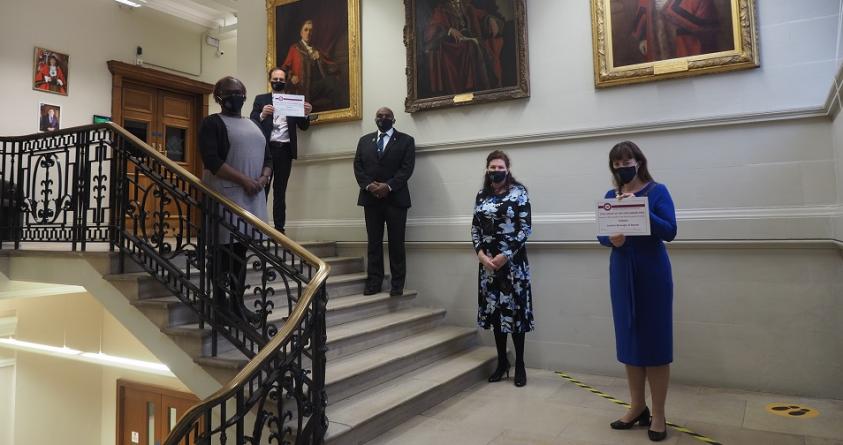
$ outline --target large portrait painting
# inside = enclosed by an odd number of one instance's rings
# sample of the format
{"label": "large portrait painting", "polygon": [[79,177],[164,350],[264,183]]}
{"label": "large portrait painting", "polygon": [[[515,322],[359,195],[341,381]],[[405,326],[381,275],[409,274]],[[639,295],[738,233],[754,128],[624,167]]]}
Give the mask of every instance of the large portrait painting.
{"label": "large portrait painting", "polygon": [[317,123],[361,119],[360,17],[359,12],[359,0],[267,0],[268,34],[268,51],[266,61],[267,70],[275,66],[281,66],[287,73],[287,93],[304,95],[306,100],[312,104]]}
{"label": "large portrait painting", "polygon": [[595,86],[601,87],[749,68],[759,67],[755,19],[755,0],[591,0],[595,79]]}
{"label": "large portrait painting", "polygon": [[405,30],[405,43],[407,50],[407,71],[408,93],[404,108],[409,112],[452,106],[529,97],[529,73],[527,47],[526,0],[405,0],[406,25]]}
{"label": "large portrait painting", "polygon": [[68,55],[42,48],[35,47],[33,73],[33,90],[48,92],[64,95],[68,95],[69,59]]}

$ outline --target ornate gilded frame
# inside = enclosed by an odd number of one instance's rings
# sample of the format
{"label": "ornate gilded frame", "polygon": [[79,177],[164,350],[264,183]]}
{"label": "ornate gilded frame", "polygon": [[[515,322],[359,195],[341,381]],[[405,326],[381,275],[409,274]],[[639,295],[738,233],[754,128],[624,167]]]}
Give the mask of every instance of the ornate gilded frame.
{"label": "ornate gilded frame", "polygon": [[591,0],[594,76],[595,86],[599,88],[651,81],[754,68],[760,66],[757,37],[755,0],[730,0],[732,23],[732,34],[734,38],[734,49],[730,50],[679,58],[615,67],[611,36],[612,18],[610,11],[611,0]]}
{"label": "ornate gilded frame", "polygon": [[515,85],[501,88],[426,98],[420,98],[418,84],[420,79],[418,73],[417,34],[416,25],[416,2],[430,0],[404,0],[405,12],[404,42],[407,54],[407,96],[405,102],[405,111],[409,113],[431,109],[525,98],[530,96],[526,7],[526,0],[509,0],[513,3],[515,16],[515,46],[516,80]]}
{"label": "ornate gilded frame", "polygon": [[[360,120],[362,115],[362,89],[360,11],[360,0],[347,0],[348,28],[349,80],[348,90],[349,94],[349,107],[314,113],[317,117],[311,120],[313,124],[356,120]],[[267,26],[267,50],[265,62],[267,71],[277,65],[274,59],[276,52],[276,38],[275,31],[277,7],[305,0],[266,0]],[[268,82],[266,90],[271,90]]]}

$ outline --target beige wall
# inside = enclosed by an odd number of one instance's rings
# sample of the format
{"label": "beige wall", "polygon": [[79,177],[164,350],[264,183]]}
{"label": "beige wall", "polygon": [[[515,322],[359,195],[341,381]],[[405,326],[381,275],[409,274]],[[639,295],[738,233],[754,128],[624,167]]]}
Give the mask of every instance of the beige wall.
{"label": "beige wall", "polygon": [[[14,445],[14,432],[15,412],[14,408],[15,390],[15,368],[14,363],[8,363],[4,364],[0,364],[0,445]],[[0,358],[0,361],[9,360]]]}
{"label": "beige wall", "polygon": [[[207,29],[146,8],[134,10],[119,8],[113,0],[48,0],[37,2],[2,0],[0,4],[0,67],[5,103],[16,105],[0,109],[0,135],[20,135],[37,132],[38,101],[62,106],[62,127],[91,124],[93,114],[111,116],[111,76],[105,62],[114,59],[134,64],[136,46],[144,47],[144,61],[183,71],[202,75],[186,76],[213,83],[222,76],[234,72],[236,65],[236,38],[222,41],[224,57],[214,56],[215,49],[200,42]],[[69,96],[32,91],[33,54],[35,45],[70,55],[70,64],[68,76]]]}
{"label": "beige wall", "polygon": [[[14,443],[61,443],[68,437],[73,437],[73,443],[112,445],[116,436],[116,386],[118,378],[185,391],[189,391],[178,379],[29,353],[18,351],[16,355],[16,367],[0,368],[0,400],[9,400],[14,414]],[[14,311],[18,318],[17,339],[59,346],[65,343],[69,347],[87,352],[98,352],[140,360],[157,361],[153,354],[95,300],[89,294],[73,294],[59,296],[0,300],[0,311]],[[13,387],[8,386],[4,375],[14,370],[16,377]],[[44,419],[55,419],[49,428],[44,428]],[[15,395],[8,398],[4,394]],[[0,406],[0,415],[4,407]]]}

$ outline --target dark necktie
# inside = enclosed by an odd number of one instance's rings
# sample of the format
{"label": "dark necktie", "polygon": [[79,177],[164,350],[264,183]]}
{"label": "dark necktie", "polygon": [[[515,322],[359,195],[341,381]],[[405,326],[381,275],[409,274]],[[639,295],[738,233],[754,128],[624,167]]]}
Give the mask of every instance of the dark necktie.
{"label": "dark necktie", "polygon": [[385,145],[384,141],[387,134],[385,133],[381,133],[378,138],[377,144],[378,152],[378,158],[382,157],[384,151]]}

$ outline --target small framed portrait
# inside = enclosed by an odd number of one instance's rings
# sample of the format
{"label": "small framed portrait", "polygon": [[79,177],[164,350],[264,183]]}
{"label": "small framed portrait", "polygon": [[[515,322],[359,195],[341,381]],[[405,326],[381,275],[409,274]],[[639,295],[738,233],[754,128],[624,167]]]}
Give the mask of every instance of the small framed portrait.
{"label": "small framed portrait", "polygon": [[411,112],[446,107],[530,97],[526,10],[526,0],[405,0],[405,42],[407,50],[407,75],[408,93],[405,103],[406,112]]}
{"label": "small framed portrait", "polygon": [[47,132],[56,131],[61,128],[61,106],[44,103],[39,103],[38,127],[40,132]]}
{"label": "small framed portrait", "polygon": [[591,0],[595,87],[603,87],[751,68],[760,66],[758,51],[755,15],[755,0]]}
{"label": "small framed portrait", "polygon": [[361,119],[361,51],[360,28],[360,0],[267,0],[268,37],[266,62],[267,70],[277,66],[286,71],[286,93],[303,95],[313,108],[312,112],[319,118],[314,123],[356,120]]}
{"label": "small framed portrait", "polygon": [[68,95],[69,61],[69,56],[58,52],[42,48],[36,47],[34,53],[33,76],[33,89],[35,90],[64,95]]}

